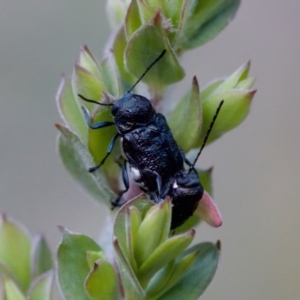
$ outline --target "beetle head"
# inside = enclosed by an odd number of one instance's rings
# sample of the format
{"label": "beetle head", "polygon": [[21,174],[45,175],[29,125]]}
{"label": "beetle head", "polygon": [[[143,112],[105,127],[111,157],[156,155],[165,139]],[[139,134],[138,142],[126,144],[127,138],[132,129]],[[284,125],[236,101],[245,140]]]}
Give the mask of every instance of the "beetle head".
{"label": "beetle head", "polygon": [[145,127],[149,125],[153,120],[153,116],[155,115],[155,111],[152,105],[148,99],[140,95],[129,93],[125,94],[122,98],[115,102],[112,108],[112,113],[114,117],[115,123],[120,133],[126,133],[136,128],[141,127]]}
{"label": "beetle head", "polygon": [[184,200],[184,198],[188,198],[198,199],[198,201],[202,198],[203,194],[203,188],[200,182],[198,175],[194,172],[189,172],[185,170],[176,173],[174,182],[172,186],[173,193],[172,194],[173,199],[176,199],[183,198],[183,202],[188,200]]}

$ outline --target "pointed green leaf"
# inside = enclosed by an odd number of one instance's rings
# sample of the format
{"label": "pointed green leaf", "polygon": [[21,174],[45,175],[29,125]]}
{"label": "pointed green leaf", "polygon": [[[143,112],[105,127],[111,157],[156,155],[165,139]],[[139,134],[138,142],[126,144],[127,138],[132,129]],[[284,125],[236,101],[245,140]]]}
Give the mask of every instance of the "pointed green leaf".
{"label": "pointed green leaf", "polygon": [[174,28],[178,28],[180,20],[181,14],[182,14],[184,9],[183,4],[187,1],[183,0],[171,1],[151,0],[147,0],[147,2],[152,9],[154,11],[158,11],[156,10],[161,9],[162,13],[165,17],[171,21]]}
{"label": "pointed green leaf", "polygon": [[249,72],[250,66],[250,60],[249,62],[243,65],[227,78],[215,89],[214,89],[213,93],[217,94],[222,92],[236,88],[239,82],[244,80],[247,79],[247,76]]}
{"label": "pointed green leaf", "polygon": [[182,6],[181,8],[179,17],[178,22],[178,26],[176,26],[176,37],[175,41],[172,41],[172,45],[174,50],[177,55],[181,55],[182,53],[185,49],[182,47],[184,42],[182,42],[182,35],[188,19],[187,17],[190,13],[189,14],[190,5],[190,1],[192,0],[183,0]]}
{"label": "pointed green leaf", "polygon": [[107,90],[104,84],[100,78],[94,74],[87,70],[77,64],[76,63],[72,78],[72,85],[74,94],[80,94],[84,96],[86,98],[98,101],[102,98],[102,92]]}
{"label": "pointed green leaf", "polygon": [[117,238],[114,242],[114,248],[116,252],[117,256],[117,260],[121,279],[124,290],[125,298],[127,300],[134,300],[138,299],[143,300],[145,295],[144,291],[136,277],[136,276],[132,269],[119,244]]}
{"label": "pointed green leaf", "polygon": [[127,38],[129,38],[142,24],[139,12],[139,8],[137,2],[137,0],[132,0],[129,7],[127,11],[127,14],[125,20],[125,29]]}
{"label": "pointed green leaf", "polygon": [[[176,263],[173,264],[173,269],[169,270],[169,274],[166,274],[168,270],[167,269],[165,273],[165,267],[162,271],[164,272],[160,272],[156,275],[161,275],[154,277],[155,281],[151,279],[150,285],[147,289],[147,296],[150,296],[154,299],[156,299],[167,291],[174,286],[187,271],[195,261],[197,257],[198,253],[197,252],[193,252],[179,259],[176,259]],[[164,281],[163,276],[167,277],[167,281]]]}
{"label": "pointed green leaf", "polygon": [[120,97],[122,92],[121,90],[120,77],[120,76],[117,70],[114,59],[112,54],[110,54],[101,64],[101,74],[102,80],[106,88],[105,89],[106,91],[115,97]]}
{"label": "pointed green leaf", "polygon": [[87,277],[85,283],[85,288],[91,300],[118,300],[118,285],[117,276],[115,271],[112,265],[105,259],[99,259],[94,265],[94,267]]}
{"label": "pointed green leaf", "polygon": [[128,254],[128,233],[127,229],[128,223],[128,216],[129,208],[131,207],[135,207],[139,212],[142,219],[144,218],[146,213],[153,205],[146,197],[144,194],[143,196],[139,196],[133,200],[129,201],[118,210],[114,224],[114,234],[115,236],[118,240],[118,245],[122,250],[125,256]]}
{"label": "pointed green leaf", "polygon": [[175,260],[172,260],[165,266],[153,276],[153,277],[146,288],[147,300],[156,299],[159,293],[168,283],[172,275],[172,273],[174,269],[175,264]]}
{"label": "pointed green leaf", "polygon": [[26,300],[25,296],[22,293],[16,284],[10,279],[4,276],[3,281],[4,290],[5,298],[3,299],[8,300]]}
{"label": "pointed green leaf", "polygon": [[151,9],[152,8],[148,5],[147,1],[141,0],[137,0],[137,4],[139,9],[139,15],[142,23],[145,24],[147,22],[154,16],[155,12],[155,11]]}
{"label": "pointed green leaf", "polygon": [[123,25],[117,33],[114,41],[113,48],[114,53],[117,66],[121,75],[123,80],[127,81],[130,85],[134,83],[134,76],[126,69],[124,60],[125,50],[125,49],[127,45],[127,39],[124,26]]}
{"label": "pointed green leaf", "polygon": [[14,221],[10,221],[4,214],[1,214],[0,225],[0,259],[11,271],[15,277],[22,291],[26,291],[29,285],[30,281],[30,262],[31,240],[27,231],[25,228]]}
{"label": "pointed green leaf", "polygon": [[251,77],[246,79],[245,79],[241,81],[237,84],[235,88],[237,89],[241,89],[245,90],[249,89],[253,86],[255,82],[255,78]]}
{"label": "pointed green leaf", "polygon": [[107,18],[110,24],[113,29],[117,29],[124,20],[126,13],[128,5],[129,5],[128,0],[109,0],[108,2],[107,0],[107,5],[106,9],[107,13]]}
{"label": "pointed green leaf", "polygon": [[74,96],[72,88],[71,81],[69,78],[63,77],[59,88],[56,97],[57,106],[61,117],[66,125],[75,132],[76,132],[82,141],[86,143],[87,141],[87,134],[88,130],[81,110]]}
{"label": "pointed green leaf", "polygon": [[240,4],[240,0],[218,0],[214,1],[206,0],[201,1],[195,0],[191,0],[188,9],[188,11],[185,15],[183,20],[184,24],[181,29],[179,36],[177,47],[179,49],[191,49],[202,45],[214,38],[233,18]]}
{"label": "pointed green leaf", "polygon": [[57,255],[58,264],[57,265],[57,271],[59,284],[62,292],[67,300],[90,300],[85,290],[84,285],[85,278],[86,278],[90,271],[88,264],[87,257],[87,251],[100,251],[101,249],[98,244],[88,237],[84,235],[71,233],[64,230],[63,234],[63,238],[58,248]]}
{"label": "pointed green leaf", "polygon": [[127,245],[128,253],[127,251],[128,259],[133,270],[134,270],[135,273],[137,269],[136,261],[134,255],[134,250],[136,247],[137,242],[138,244],[138,233],[142,220],[141,215],[138,209],[134,206],[131,206],[127,208],[126,221],[126,232],[127,242],[126,240]]}
{"label": "pointed green leaf", "polygon": [[177,284],[158,299],[159,300],[179,300],[183,299],[188,300],[197,300],[207,287],[211,281],[216,271],[217,266],[219,258],[219,250],[217,246],[211,243],[203,243],[194,246],[185,251],[182,255],[183,256],[196,251],[198,252],[197,258],[195,261],[182,278],[176,283]]}
{"label": "pointed green leaf", "polygon": [[[106,156],[109,145],[114,136],[117,134],[116,126],[112,125],[104,128],[97,129],[93,129],[89,128],[88,135],[88,147],[91,154],[95,161],[88,167],[91,167],[99,163]],[[120,168],[115,162],[116,158],[118,158],[121,153],[119,140],[117,140],[114,145],[113,150],[106,160],[104,164],[100,168],[105,174],[108,179],[118,180],[120,172]],[[113,121],[110,107],[106,107],[102,106],[97,108],[95,114],[92,114],[91,119],[92,124],[99,122],[106,121]]]}
{"label": "pointed green leaf", "polygon": [[58,124],[57,127],[62,133],[59,138],[58,143],[59,152],[63,163],[66,168],[83,189],[89,193],[93,198],[99,201],[106,203],[110,207],[111,203],[110,201],[114,200],[116,196],[107,186],[107,182],[101,170],[97,170],[92,174],[88,172],[88,168],[94,164],[93,160],[89,152],[76,135],[66,128]]}
{"label": "pointed green leaf", "polygon": [[43,236],[39,235],[36,235],[34,239],[32,245],[33,243],[32,250],[32,260],[31,264],[32,270],[31,269],[32,278],[34,278],[52,269],[53,265],[52,256],[49,248],[46,241]]}
{"label": "pointed green leaf", "polygon": [[179,64],[178,60],[173,51],[168,41],[166,32],[163,28],[161,13],[158,12],[153,19],[148,22],[141,27],[133,34],[128,42],[125,54],[125,59],[127,70],[137,78],[141,76],[153,61],[161,54],[164,49],[166,49],[166,53],[162,59],[156,64],[155,64],[143,79],[148,85],[155,90],[161,90],[164,86],[181,80],[184,76],[184,71]]}
{"label": "pointed green leaf", "polygon": [[221,79],[219,79],[209,84],[205,87],[201,93],[201,97],[202,101],[206,101],[207,99],[213,95],[233,89],[237,89],[248,90],[252,87],[255,81],[255,78],[249,77],[251,78],[248,78],[248,74],[250,69],[250,60],[249,62],[243,65],[232,74],[229,76],[225,78]]}
{"label": "pointed green leaf", "polygon": [[224,100],[224,104],[221,109],[213,128],[208,139],[207,144],[210,143],[221,136],[225,133],[231,130],[239,125],[245,119],[248,114],[250,109],[251,101],[256,91],[254,90],[245,90],[247,91],[239,90],[230,90],[218,94],[214,94],[210,97],[204,101],[202,103],[203,120],[201,136],[196,144],[196,148],[200,147],[207,132],[211,122],[221,101]]}
{"label": "pointed green leaf", "polygon": [[176,258],[182,251],[188,247],[193,240],[195,234],[195,230],[191,230],[191,231],[185,234],[175,236],[170,238],[160,245],[159,245],[142,265],[139,270],[137,275],[140,280],[141,286],[145,287],[154,274],[167,264],[172,260]]}
{"label": "pointed green leaf", "polygon": [[139,228],[138,232],[137,241],[134,253],[138,266],[142,265],[146,260],[155,250],[161,243],[165,242],[169,234],[171,221],[171,200],[167,200],[159,204],[154,206],[148,211]]}
{"label": "pointed green leaf", "polygon": [[195,261],[197,257],[198,253],[196,252],[192,252],[180,259],[177,259],[175,264],[171,275],[165,287],[165,291],[168,290],[178,282],[181,277],[188,271],[191,266]]}
{"label": "pointed green leaf", "polygon": [[51,300],[51,296],[52,286],[54,277],[53,271],[48,272],[41,275],[35,279],[29,292],[29,299],[32,300]]}
{"label": "pointed green leaf", "polygon": [[164,29],[170,44],[173,40],[177,33],[177,28],[181,12],[182,4],[182,0],[172,1],[168,1],[146,0],[148,1],[139,0],[137,2],[139,9],[139,13],[141,17],[142,23],[144,24],[151,20],[154,16],[160,14],[162,21],[162,28]]}
{"label": "pointed green leaf", "polygon": [[201,131],[202,121],[202,112],[200,100],[198,81],[194,76],[191,90],[182,98],[173,111],[168,119],[168,123],[175,139],[182,149],[184,153],[187,153],[199,139]]}
{"label": "pointed green leaf", "polygon": [[[138,231],[142,221],[141,215],[138,209],[134,206],[128,208],[129,210],[129,218],[130,234],[130,238],[132,242],[131,245],[133,249],[131,250],[133,254],[133,250],[136,246],[137,241],[138,243]],[[127,243],[128,245],[128,242]]]}
{"label": "pointed green leaf", "polygon": [[213,81],[204,87],[200,94],[200,97],[202,101],[205,101],[206,98],[213,93],[216,88],[225,80],[223,79],[218,79],[214,81]]}
{"label": "pointed green leaf", "polygon": [[85,46],[81,47],[79,56],[78,65],[85,69],[91,73],[101,78],[101,74],[98,61],[96,59],[92,54],[86,44]]}

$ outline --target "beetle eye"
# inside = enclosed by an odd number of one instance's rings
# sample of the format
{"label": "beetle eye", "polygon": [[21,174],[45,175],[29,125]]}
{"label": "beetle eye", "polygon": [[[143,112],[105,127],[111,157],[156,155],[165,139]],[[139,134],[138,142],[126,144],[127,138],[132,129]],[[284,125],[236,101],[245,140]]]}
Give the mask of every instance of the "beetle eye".
{"label": "beetle eye", "polygon": [[178,185],[185,188],[191,188],[199,186],[200,182],[199,181],[198,175],[193,173],[186,173],[184,174],[180,174],[176,179]]}
{"label": "beetle eye", "polygon": [[132,122],[126,122],[126,123],[121,125],[120,127],[122,127],[123,131],[127,131],[131,130],[134,126],[134,123]]}

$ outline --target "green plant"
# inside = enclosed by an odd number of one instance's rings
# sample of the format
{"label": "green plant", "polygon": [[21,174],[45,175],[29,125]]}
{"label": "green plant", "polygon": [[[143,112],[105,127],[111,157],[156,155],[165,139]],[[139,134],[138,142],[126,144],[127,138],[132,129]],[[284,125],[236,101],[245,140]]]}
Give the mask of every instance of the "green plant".
{"label": "green plant", "polygon": [[27,299],[34,300],[51,300],[51,289],[54,275],[52,258],[47,244],[43,236],[38,235],[33,238],[31,236],[23,226],[1,214],[0,223],[0,299],[9,300],[23,300]]}
{"label": "green plant", "polygon": [[[137,92],[148,97],[158,112],[167,113],[161,110],[169,100],[165,92],[167,87],[183,79],[185,72],[178,60],[185,51],[201,46],[216,36],[234,16],[240,4],[239,0],[181,0],[177,1],[159,0],[108,0],[107,13],[114,31],[108,43],[104,59],[99,63],[86,46],[82,47],[71,78],[64,77],[57,94],[57,105],[64,125],[56,125],[60,133],[58,147],[63,164],[76,181],[92,198],[108,207],[120,189],[119,184],[120,171],[114,160],[120,153],[120,147],[116,147],[103,166],[92,174],[86,171],[105,156],[108,144],[117,129],[109,127],[102,130],[91,130],[87,127],[81,109],[82,103],[78,94],[97,101],[110,102],[121,97],[136,81],[149,65],[163,50],[167,50],[165,58],[155,65],[136,88]],[[87,236],[73,233],[61,227],[63,237],[57,252],[57,271],[59,286],[65,298],[73,300],[96,299],[106,300],[129,299],[161,300],[172,299],[198,299],[213,278],[218,264],[221,243],[202,243],[191,246],[195,232],[194,228],[202,219],[216,228],[222,224],[221,216],[211,197],[212,193],[211,175],[212,169],[198,171],[201,181],[206,192],[195,213],[187,222],[170,233],[171,199],[166,199],[162,204],[154,205],[131,184],[126,200],[130,200],[118,210],[114,222],[106,231],[107,243],[101,246]],[[252,87],[255,79],[248,77],[250,66],[248,62],[228,77],[214,81],[200,91],[197,78],[193,79],[190,87],[178,101],[174,109],[167,115],[168,123],[176,140],[184,152],[192,156],[192,150],[200,147],[219,102],[224,99],[224,104],[208,141],[210,143],[237,126],[247,117],[255,91]],[[10,260],[5,260],[6,246],[15,247],[16,240],[3,239],[0,231],[0,249],[1,279],[4,286],[5,299],[24,299],[24,296],[11,296],[10,291],[27,294],[30,280],[28,251],[22,281],[18,276],[18,271],[9,265]],[[113,120],[109,108],[89,103],[84,103],[90,112],[93,122]],[[44,297],[30,299],[48,299],[49,291],[44,289]],[[43,250],[41,255],[49,260],[48,250]],[[51,268],[50,263],[46,268],[42,268],[38,275]],[[28,240],[25,248],[30,249]]]}

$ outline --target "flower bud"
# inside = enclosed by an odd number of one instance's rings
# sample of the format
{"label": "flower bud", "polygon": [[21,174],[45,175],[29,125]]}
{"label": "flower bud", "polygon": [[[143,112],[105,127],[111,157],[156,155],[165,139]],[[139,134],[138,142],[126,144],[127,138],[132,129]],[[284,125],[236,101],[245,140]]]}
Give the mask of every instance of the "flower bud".
{"label": "flower bud", "polygon": [[227,132],[238,126],[245,119],[249,112],[252,99],[256,92],[256,90],[250,89],[254,83],[254,78],[248,76],[250,66],[249,62],[242,66],[230,76],[224,79],[215,81],[207,86],[201,93],[203,121],[202,125],[201,136],[195,144],[193,148],[197,148],[201,146],[209,128],[212,120],[214,118],[217,108],[223,99],[224,103],[220,111],[213,128],[209,136],[207,143],[210,143]]}
{"label": "flower bud", "polygon": [[209,194],[205,191],[204,194],[202,198],[199,203],[195,213],[199,215],[205,222],[214,227],[220,227],[222,224],[222,218],[217,206],[213,201]]}

